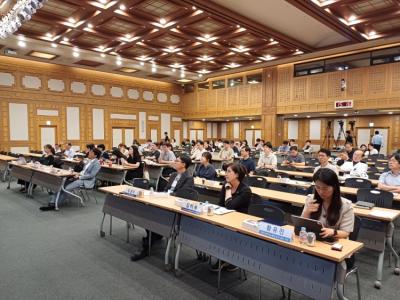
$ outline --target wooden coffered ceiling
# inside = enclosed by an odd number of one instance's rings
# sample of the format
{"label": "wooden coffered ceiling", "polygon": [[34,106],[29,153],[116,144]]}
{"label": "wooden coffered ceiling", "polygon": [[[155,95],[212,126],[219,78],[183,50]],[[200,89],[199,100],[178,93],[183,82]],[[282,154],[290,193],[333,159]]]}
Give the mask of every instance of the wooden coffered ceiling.
{"label": "wooden coffered ceiling", "polygon": [[[400,27],[399,0],[278,0],[212,0],[48,0],[42,9],[37,11],[30,21],[24,24],[17,33],[26,37],[62,47],[93,51],[100,55],[115,56],[137,64],[129,66],[139,69],[132,76],[144,73],[139,64],[170,68],[177,75],[169,74],[178,78],[185,72],[191,74],[206,74],[248,66],[254,66],[258,64],[345,45],[358,43],[377,38],[396,35]],[[85,57],[86,65],[96,69],[105,64],[103,60],[100,64]],[[295,33],[302,24],[307,28],[313,28],[314,32]],[[318,39],[318,44],[311,41],[313,33]],[[83,58],[76,58],[71,64],[78,64]],[[63,59],[59,52],[54,62]],[[124,66],[119,64],[114,70],[119,70]],[[285,28],[287,23],[293,27]],[[317,34],[324,33],[324,38]],[[310,38],[303,37],[310,34]]]}

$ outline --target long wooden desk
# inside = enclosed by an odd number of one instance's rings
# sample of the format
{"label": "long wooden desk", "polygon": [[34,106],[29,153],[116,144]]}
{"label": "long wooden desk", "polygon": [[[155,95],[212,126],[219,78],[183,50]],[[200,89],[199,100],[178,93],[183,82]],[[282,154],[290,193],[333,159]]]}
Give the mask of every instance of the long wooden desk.
{"label": "long wooden desk", "polygon": [[29,183],[27,194],[28,197],[33,197],[33,189],[34,185],[38,185],[53,191],[56,193],[55,208],[58,211],[58,203],[59,197],[61,192],[64,192],[74,197],[78,198],[83,207],[83,199],[77,195],[66,190],[65,190],[64,186],[67,178],[74,176],[76,173],[65,170],[53,168],[48,166],[32,164],[26,164],[22,165],[14,162],[9,162],[11,168],[8,185],[8,190],[10,187],[11,179],[12,177],[23,180]]}
{"label": "long wooden desk", "polygon": [[40,158],[44,155],[43,154],[33,153],[22,153],[23,156],[26,157],[37,158],[35,159]]}
{"label": "long wooden desk", "polygon": [[5,155],[0,155],[0,170],[2,181],[4,182],[6,179],[7,174],[9,170],[8,169],[8,164],[9,162],[17,160],[17,158]]}
{"label": "long wooden desk", "polygon": [[[206,253],[282,285],[316,299],[330,299],[334,288],[336,271],[342,261],[363,247],[362,243],[345,240],[340,240],[344,247],[342,252],[333,251],[328,244],[317,242],[315,247],[310,247],[300,244],[297,237],[290,243],[271,238],[246,229],[242,227],[242,222],[247,219],[259,220],[259,218],[245,214],[235,212],[220,216],[195,215],[184,211],[175,205],[175,197],[170,196],[156,197],[149,195],[141,198],[124,195],[119,193],[125,190],[126,186],[114,186],[100,189],[108,194],[103,210],[103,222],[105,214],[113,215],[133,222],[150,223],[145,225],[156,229],[159,233],[164,230],[163,235],[168,235],[168,244],[164,262],[168,263],[167,255],[170,251],[171,241],[175,236],[178,244],[175,260],[175,271],[179,272],[179,264],[181,243]],[[339,299],[345,299],[342,293],[342,288],[337,288]],[[172,221],[173,216],[178,216],[176,223]],[[145,215],[150,216],[150,220],[145,220]],[[105,234],[101,226],[101,236]],[[163,212],[165,218],[159,218]]]}
{"label": "long wooden desk", "polygon": [[[361,209],[353,206],[354,214],[364,219],[362,228],[359,234],[359,240],[363,242],[366,248],[374,250],[379,252],[377,275],[377,279],[375,285],[378,289],[381,285],[383,264],[383,260],[386,246],[386,243],[395,258],[395,273],[400,275],[400,268],[399,257],[392,245],[392,240],[394,229],[394,220],[400,216],[400,210],[390,209],[375,207],[371,210]],[[289,204],[296,206],[304,207],[307,196],[266,189],[263,188],[251,187],[252,193],[256,194],[264,198]],[[219,192],[222,188],[221,182],[206,180],[203,184],[203,180],[199,178],[195,178],[194,182],[196,186]]]}

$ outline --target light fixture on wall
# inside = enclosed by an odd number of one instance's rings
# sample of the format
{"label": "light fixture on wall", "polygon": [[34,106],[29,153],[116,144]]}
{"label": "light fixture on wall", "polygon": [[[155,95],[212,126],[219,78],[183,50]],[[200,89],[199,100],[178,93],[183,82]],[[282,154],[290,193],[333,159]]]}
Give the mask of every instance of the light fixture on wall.
{"label": "light fixture on wall", "polygon": [[4,39],[11,35],[15,32],[21,27],[23,23],[30,20],[32,15],[39,9],[40,9],[47,0],[18,0],[14,5],[8,13],[3,16],[0,20],[0,38]]}
{"label": "light fixture on wall", "polygon": [[369,127],[374,127],[374,123],[372,122],[370,122],[369,125]]}
{"label": "light fixture on wall", "polygon": [[254,125],[251,125],[251,129],[254,129]]}
{"label": "light fixture on wall", "polygon": [[46,120],[46,125],[49,125],[47,126],[51,125],[51,121],[49,119],[47,122]]}

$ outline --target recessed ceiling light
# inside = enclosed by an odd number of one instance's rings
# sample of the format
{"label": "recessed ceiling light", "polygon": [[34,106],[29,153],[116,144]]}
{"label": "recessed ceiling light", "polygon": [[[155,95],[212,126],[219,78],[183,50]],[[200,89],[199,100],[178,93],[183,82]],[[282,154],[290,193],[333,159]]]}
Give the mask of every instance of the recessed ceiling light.
{"label": "recessed ceiling light", "polygon": [[129,39],[132,37],[130,34],[126,34],[125,36],[128,40]]}
{"label": "recessed ceiling light", "polygon": [[126,8],[127,7],[123,4],[122,3],[119,7],[120,10],[125,10]]}
{"label": "recessed ceiling light", "polygon": [[102,53],[99,55],[104,58],[105,56],[106,58],[106,54]]}
{"label": "recessed ceiling light", "polygon": [[296,114],[294,114],[294,117],[298,117],[298,115]]}
{"label": "recessed ceiling light", "polygon": [[63,40],[64,42],[68,42],[70,40],[66,37],[64,37]]}
{"label": "recessed ceiling light", "polygon": [[30,56],[43,59],[51,60],[57,57],[58,56],[53,54],[42,52],[37,51],[33,51],[31,52],[26,55]]}
{"label": "recessed ceiling light", "polygon": [[81,55],[79,53],[74,51],[73,54],[74,57],[78,57]]}
{"label": "recessed ceiling light", "polygon": [[203,74],[198,74],[198,77],[201,78],[203,77]]}
{"label": "recessed ceiling light", "polygon": [[192,9],[195,10],[196,10],[196,6],[192,6]]}
{"label": "recessed ceiling light", "polygon": [[207,120],[203,118],[202,120],[203,122]]}
{"label": "recessed ceiling light", "polygon": [[161,25],[165,25],[166,24],[166,20],[163,18],[161,18],[159,22]]}
{"label": "recessed ceiling light", "polygon": [[153,66],[151,69],[151,72],[154,73],[157,71],[157,68]]}
{"label": "recessed ceiling light", "polygon": [[99,3],[106,4],[108,0],[98,0],[101,2]]}
{"label": "recessed ceiling light", "polygon": [[177,82],[183,83],[187,83],[192,82],[192,80],[184,78],[180,79],[178,79]]}
{"label": "recessed ceiling light", "polygon": [[205,33],[204,38],[209,39],[211,37],[210,34],[206,34]]}
{"label": "recessed ceiling light", "polygon": [[347,112],[345,115],[344,113],[344,117],[347,117],[348,116]]}
{"label": "recessed ceiling light", "polygon": [[22,41],[18,41],[18,46],[22,48],[25,48],[26,47],[26,43],[25,42],[21,40]]}
{"label": "recessed ceiling light", "polygon": [[144,66],[144,62],[141,61],[140,64],[142,66]]}
{"label": "recessed ceiling light", "polygon": [[369,38],[370,37],[376,36],[376,32],[374,31],[370,31],[368,34]]}
{"label": "recessed ceiling light", "polygon": [[228,122],[231,120],[228,120],[230,119],[226,120]]}
{"label": "recessed ceiling light", "polygon": [[51,43],[51,47],[56,48],[59,46],[55,43]]}
{"label": "recessed ceiling light", "polygon": [[349,22],[352,22],[356,20],[356,16],[355,15],[351,15],[348,19]]}
{"label": "recessed ceiling light", "polygon": [[90,23],[88,23],[87,26],[89,28],[93,28],[93,25]]}
{"label": "recessed ceiling light", "polygon": [[310,118],[312,116],[308,115],[307,118]]}
{"label": "recessed ceiling light", "polygon": [[172,72],[176,72],[176,69],[174,68],[171,69]]}
{"label": "recessed ceiling light", "polygon": [[390,114],[390,115],[394,113],[391,111],[387,113]]}
{"label": "recessed ceiling light", "polygon": [[52,33],[46,33],[46,37],[51,38],[53,36]]}
{"label": "recessed ceiling light", "polygon": [[117,60],[116,63],[119,67],[122,63],[121,60]]}
{"label": "recessed ceiling light", "polygon": [[76,21],[74,18],[70,17],[71,18],[68,18],[69,23],[70,23],[74,24]]}
{"label": "recessed ceiling light", "polygon": [[124,67],[121,68],[116,71],[118,71],[126,73],[133,73],[139,71],[136,69]]}

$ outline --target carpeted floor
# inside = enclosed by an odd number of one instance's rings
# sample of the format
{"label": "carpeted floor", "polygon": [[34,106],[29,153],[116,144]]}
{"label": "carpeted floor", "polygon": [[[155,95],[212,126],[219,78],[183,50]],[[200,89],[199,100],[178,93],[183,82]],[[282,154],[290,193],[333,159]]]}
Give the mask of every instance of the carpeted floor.
{"label": "carpeted floor", "polygon": [[[164,271],[163,260],[164,243],[153,248],[152,256],[138,262],[130,262],[130,256],[140,243],[145,230],[136,227],[131,233],[131,242],[126,244],[126,224],[114,219],[112,237],[107,234],[105,238],[99,238],[99,227],[101,220],[101,208],[104,195],[97,193],[99,204],[90,201],[85,208],[78,208],[76,202],[72,201],[58,212],[39,212],[39,206],[47,203],[49,196],[38,187],[35,192],[35,199],[29,199],[18,191],[19,187],[13,181],[11,190],[6,190],[6,184],[0,182],[0,299],[27,299],[31,300],[56,299],[189,299],[258,299],[258,277],[248,273],[248,280],[241,282],[238,278],[238,273],[223,273],[223,286],[228,287],[223,293],[216,295],[216,274],[209,272],[207,263],[197,265],[184,272],[181,278],[176,278],[173,273]],[[363,251],[356,257],[361,273],[362,299],[399,299],[400,277],[393,275],[393,268],[388,268],[388,255],[386,255],[383,286],[381,290],[376,290],[373,286],[376,270],[377,254],[370,251]],[[282,299],[280,286],[262,279],[262,299]],[[183,247],[182,266],[196,264],[194,250]],[[357,299],[355,277],[349,279],[345,289],[349,299]],[[294,292],[291,299],[305,299],[307,298]],[[400,245],[398,240],[395,245]]]}

